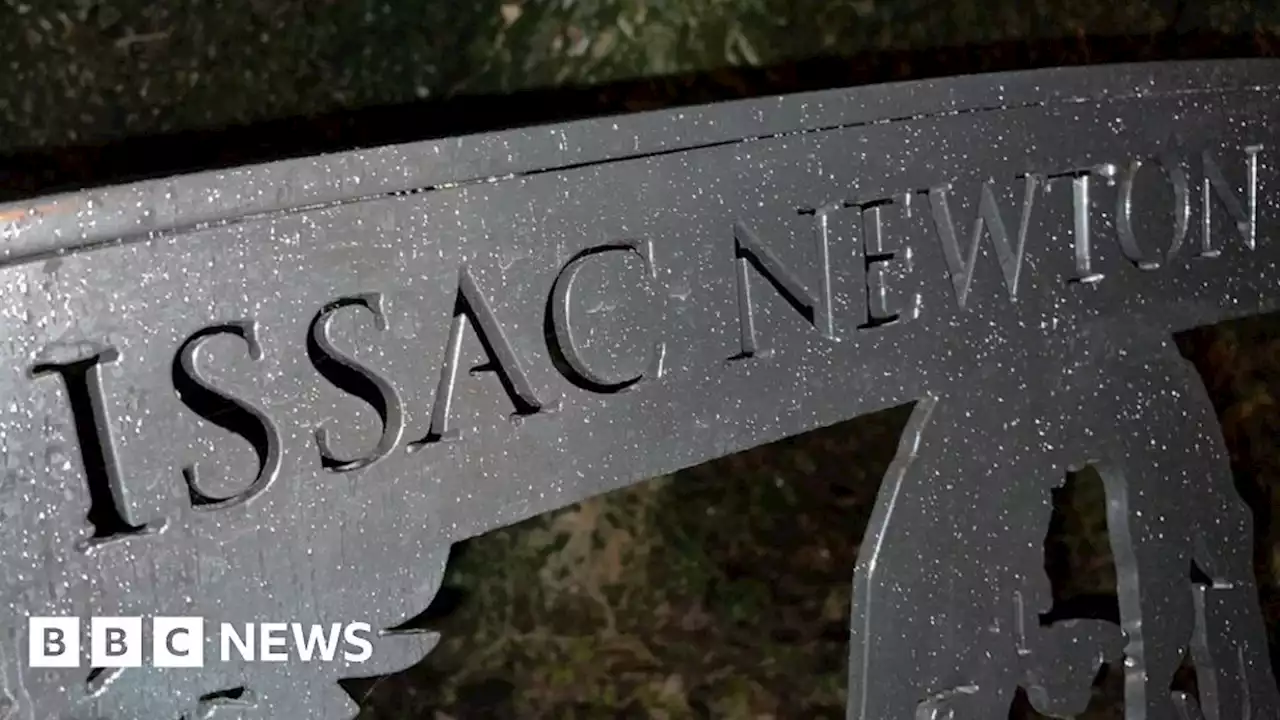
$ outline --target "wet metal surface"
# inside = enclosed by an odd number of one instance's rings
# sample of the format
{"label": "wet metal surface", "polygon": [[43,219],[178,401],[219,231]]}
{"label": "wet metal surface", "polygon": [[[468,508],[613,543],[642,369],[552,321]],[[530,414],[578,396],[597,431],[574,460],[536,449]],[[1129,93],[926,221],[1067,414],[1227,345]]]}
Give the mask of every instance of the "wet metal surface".
{"label": "wet metal surface", "polygon": [[[915,401],[915,413],[884,484],[855,575],[850,672],[850,718],[1002,718],[1018,685],[1042,713],[1079,712],[1099,663],[1124,661],[1129,719],[1265,717],[1280,715],[1249,561],[1251,521],[1232,485],[1220,433],[1200,380],[1171,345],[1172,332],[1280,306],[1274,143],[1280,64],[1255,61],[1050,70],[818,93],[444,140],[85,192],[0,207],[0,283],[11,300],[0,313],[1,575],[3,688],[18,718],[198,718],[232,702],[242,718],[348,718],[355,712],[336,679],[390,672],[413,663],[433,646],[432,634],[382,634],[365,661],[246,663],[208,639],[204,668],[28,668],[27,616],[203,615],[208,623],[359,622],[392,629],[431,603],[451,543],[642,479],[871,411]],[[1087,464],[1105,479],[1122,621],[1042,620],[1050,602],[1041,553],[1055,485]],[[1200,700],[1169,692],[1170,677],[1189,647],[1198,672]]]}

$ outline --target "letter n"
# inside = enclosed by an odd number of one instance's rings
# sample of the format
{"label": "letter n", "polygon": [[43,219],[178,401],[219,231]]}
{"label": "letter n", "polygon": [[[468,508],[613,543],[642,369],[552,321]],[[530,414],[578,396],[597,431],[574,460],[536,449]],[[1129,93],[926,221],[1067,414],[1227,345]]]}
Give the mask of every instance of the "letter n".
{"label": "letter n", "polygon": [[824,214],[820,215],[817,239],[821,287],[821,293],[813,294],[755,234],[741,222],[734,223],[734,244],[741,345],[740,352],[734,359],[748,358],[756,355],[760,350],[756,335],[755,320],[751,299],[751,287],[748,266],[752,266],[769,281],[784,299],[826,338],[834,338],[833,323],[831,313],[830,264]]}

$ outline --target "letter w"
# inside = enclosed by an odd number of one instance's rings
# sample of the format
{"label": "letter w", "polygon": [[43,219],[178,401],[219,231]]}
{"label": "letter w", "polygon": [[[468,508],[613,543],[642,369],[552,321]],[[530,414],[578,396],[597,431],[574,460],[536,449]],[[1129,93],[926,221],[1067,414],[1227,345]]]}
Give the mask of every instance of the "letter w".
{"label": "letter w", "polygon": [[311,626],[308,636],[304,639],[302,632],[302,625],[295,622],[292,626],[295,642],[300,660],[304,662],[310,661],[318,646],[321,659],[326,662],[332,661],[335,655],[341,632],[341,626],[336,622],[329,627],[330,633],[327,637],[322,634],[324,626],[316,625]]}
{"label": "letter w", "polygon": [[933,218],[943,249],[944,256],[960,308],[965,308],[971,285],[984,228],[988,230],[1011,301],[1016,300],[1016,296],[1032,208],[1039,182],[1035,175],[1027,174],[1016,247],[1010,245],[1009,237],[990,180],[981,187],[978,216],[974,223],[967,258],[963,256],[957,237],[948,202],[948,189],[944,187],[933,188],[928,191]]}

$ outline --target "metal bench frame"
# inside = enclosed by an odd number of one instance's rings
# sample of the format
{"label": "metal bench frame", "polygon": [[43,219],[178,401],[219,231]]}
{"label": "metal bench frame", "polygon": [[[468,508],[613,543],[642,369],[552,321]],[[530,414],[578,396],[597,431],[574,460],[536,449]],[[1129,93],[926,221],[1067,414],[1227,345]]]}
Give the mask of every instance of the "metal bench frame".
{"label": "metal bench frame", "polygon": [[[1179,330],[1277,309],[1280,298],[1280,165],[1273,160],[1280,112],[1280,62],[1230,61],[1055,69],[817,92],[424,142],[80,192],[0,207],[0,283],[9,298],[0,314],[0,450],[5,462],[0,494],[0,692],[14,718],[351,718],[356,708],[335,680],[398,671],[426,655],[436,635],[392,630],[432,602],[451,543],[663,473],[893,405],[916,404],[883,487],[853,577],[849,718],[1004,718],[1017,686],[1046,714],[1081,712],[1099,664],[1124,658],[1127,719],[1280,717],[1250,558],[1251,516],[1235,490],[1217,422],[1201,381],[1170,340]],[[367,622],[380,631],[364,661],[223,663],[211,633],[202,668],[31,668],[30,616],[203,616],[208,623]],[[1104,478],[1122,621],[1045,620],[1051,603],[1041,547],[1051,512],[1050,490],[1070,471],[1092,463]],[[1168,687],[1187,647],[1198,667],[1199,701]]]}

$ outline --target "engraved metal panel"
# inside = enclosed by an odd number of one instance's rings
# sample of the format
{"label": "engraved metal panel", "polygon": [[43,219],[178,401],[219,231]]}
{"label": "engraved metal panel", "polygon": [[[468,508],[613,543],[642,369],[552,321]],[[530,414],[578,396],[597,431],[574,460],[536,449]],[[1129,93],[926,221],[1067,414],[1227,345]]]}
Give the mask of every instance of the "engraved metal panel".
{"label": "engraved metal panel", "polygon": [[[1079,713],[1100,662],[1124,660],[1128,720],[1280,718],[1250,562],[1251,518],[1232,486],[1221,435],[1201,381],[1170,343],[1174,331],[1280,307],[1280,217],[1276,199],[1280,62],[1246,61],[1049,70],[814,93],[413,144],[43,198],[0,209],[0,338],[0,568],[0,686],[14,718],[254,717],[347,719],[356,709],[335,680],[394,671],[419,660],[436,641],[430,633],[384,632],[367,662],[251,664],[210,660],[203,668],[49,669],[26,666],[28,615],[203,615],[213,623],[365,620],[389,630],[424,609],[437,591],[451,543],[633,482],[878,409],[917,401],[853,575],[849,718],[1003,718],[1019,685],[1043,714]],[[1090,464],[1104,477],[1122,623],[1041,620],[1051,602],[1040,547],[1063,474]],[[1200,672],[1200,702],[1169,690],[1171,674],[1189,647]]]}

